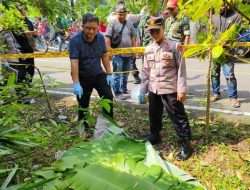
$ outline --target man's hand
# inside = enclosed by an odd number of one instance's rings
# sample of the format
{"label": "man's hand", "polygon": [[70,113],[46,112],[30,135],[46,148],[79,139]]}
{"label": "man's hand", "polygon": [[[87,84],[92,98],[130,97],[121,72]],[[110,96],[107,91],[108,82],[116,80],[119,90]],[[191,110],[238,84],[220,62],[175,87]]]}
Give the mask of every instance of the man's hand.
{"label": "man's hand", "polygon": [[107,74],[107,79],[106,77],[107,83],[109,86],[112,86],[113,82],[113,78],[111,74]]}
{"label": "man's hand", "polygon": [[185,50],[185,45],[179,44],[178,45],[177,43],[176,48],[179,52],[184,53],[186,49]]}
{"label": "man's hand", "polygon": [[83,94],[83,90],[79,82],[77,82],[73,84],[73,91],[76,96],[78,96],[78,98],[81,98]]}
{"label": "man's hand", "polygon": [[24,33],[27,35],[34,36],[38,35],[38,33],[35,29],[35,31],[25,31]]}
{"label": "man's hand", "polygon": [[140,92],[138,96],[139,105],[140,104],[145,104],[145,94]]}
{"label": "man's hand", "polygon": [[184,101],[185,103],[186,97],[186,93],[177,93],[177,101],[179,101],[183,103]]}

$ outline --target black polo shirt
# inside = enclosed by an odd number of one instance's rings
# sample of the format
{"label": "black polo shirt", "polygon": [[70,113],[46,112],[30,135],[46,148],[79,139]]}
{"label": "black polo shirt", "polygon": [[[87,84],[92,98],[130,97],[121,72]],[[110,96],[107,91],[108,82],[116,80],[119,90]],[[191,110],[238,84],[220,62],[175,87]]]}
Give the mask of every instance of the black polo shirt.
{"label": "black polo shirt", "polygon": [[102,34],[98,33],[95,38],[92,42],[87,42],[84,37],[84,33],[80,32],[73,37],[70,42],[69,49],[70,59],[78,59],[79,61],[79,72],[80,78],[85,77],[83,78],[90,77],[94,77],[104,72],[101,66],[101,57],[107,52],[105,42],[105,40]]}

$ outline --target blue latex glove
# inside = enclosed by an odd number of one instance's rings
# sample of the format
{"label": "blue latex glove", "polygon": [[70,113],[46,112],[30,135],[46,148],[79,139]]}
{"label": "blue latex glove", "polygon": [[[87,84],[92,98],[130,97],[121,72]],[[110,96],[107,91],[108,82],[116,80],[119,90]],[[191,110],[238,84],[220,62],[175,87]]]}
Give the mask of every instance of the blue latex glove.
{"label": "blue latex glove", "polygon": [[77,82],[73,84],[73,91],[76,96],[78,96],[78,98],[81,98],[83,94],[83,90],[79,82]]}
{"label": "blue latex glove", "polygon": [[108,74],[106,78],[107,82],[108,85],[111,86],[112,86],[113,80],[113,78],[111,74]]}
{"label": "blue latex glove", "polygon": [[141,93],[140,93],[138,97],[139,103],[141,104],[145,104],[145,94]]}

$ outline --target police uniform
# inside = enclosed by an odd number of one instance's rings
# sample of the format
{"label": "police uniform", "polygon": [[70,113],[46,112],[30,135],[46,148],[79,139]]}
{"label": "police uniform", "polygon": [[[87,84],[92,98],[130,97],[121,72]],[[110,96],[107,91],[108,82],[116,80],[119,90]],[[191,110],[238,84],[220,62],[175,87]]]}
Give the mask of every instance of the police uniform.
{"label": "police uniform", "polygon": [[[165,107],[170,119],[172,122],[180,141],[185,142],[184,144],[188,146],[191,136],[191,131],[186,113],[184,107],[183,103],[177,100],[177,93],[186,93],[187,89],[186,78],[186,70],[185,63],[177,49],[176,50],[177,45],[175,41],[166,40],[164,39],[160,44],[154,41],[147,46],[145,52],[143,69],[142,70],[142,78],[141,93],[146,94],[148,91],[149,95],[149,111],[150,127],[151,135],[149,139],[154,145],[160,141],[160,131],[162,128],[162,122],[163,108]],[[157,20],[157,18],[151,18],[148,23],[148,29],[157,29],[157,27],[163,27],[162,17]],[[188,147],[188,155],[190,153]]]}

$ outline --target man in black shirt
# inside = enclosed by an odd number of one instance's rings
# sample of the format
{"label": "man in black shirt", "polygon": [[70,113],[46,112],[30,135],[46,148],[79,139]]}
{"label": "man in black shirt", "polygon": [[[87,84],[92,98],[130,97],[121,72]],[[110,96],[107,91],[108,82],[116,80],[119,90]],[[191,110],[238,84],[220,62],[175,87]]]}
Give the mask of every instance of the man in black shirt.
{"label": "man in black shirt", "polygon": [[[21,53],[33,53],[34,51],[34,44],[33,37],[36,33],[34,30],[33,23],[27,18],[27,14],[26,9],[24,6],[19,6],[21,5],[17,6],[17,7],[21,14],[22,14],[24,22],[27,27],[28,30],[24,32],[24,31],[13,32],[15,38],[17,42],[20,45],[20,49],[19,49]],[[21,58],[19,61],[20,65],[14,65],[13,67],[18,70],[18,74],[17,81],[18,83],[22,83],[30,85],[32,81],[32,79],[34,75],[34,58],[29,58],[25,59]]]}
{"label": "man in black shirt", "polygon": [[[17,95],[22,99],[21,101],[28,104],[31,103],[32,99],[26,98],[24,97],[28,95],[27,87],[30,87],[31,85],[34,74],[34,58],[20,58],[17,64],[12,65],[10,66],[16,70],[17,70],[17,83],[22,85],[16,89]],[[17,8],[20,12],[23,18],[24,23],[27,27],[26,31],[20,30],[22,31],[13,31],[13,34],[16,40],[16,41],[19,45],[19,52],[22,53],[33,53],[34,51],[34,39],[33,39],[36,34],[36,31],[34,31],[34,27],[32,22],[28,19],[27,14],[27,10],[25,6],[19,4],[18,3]]]}

